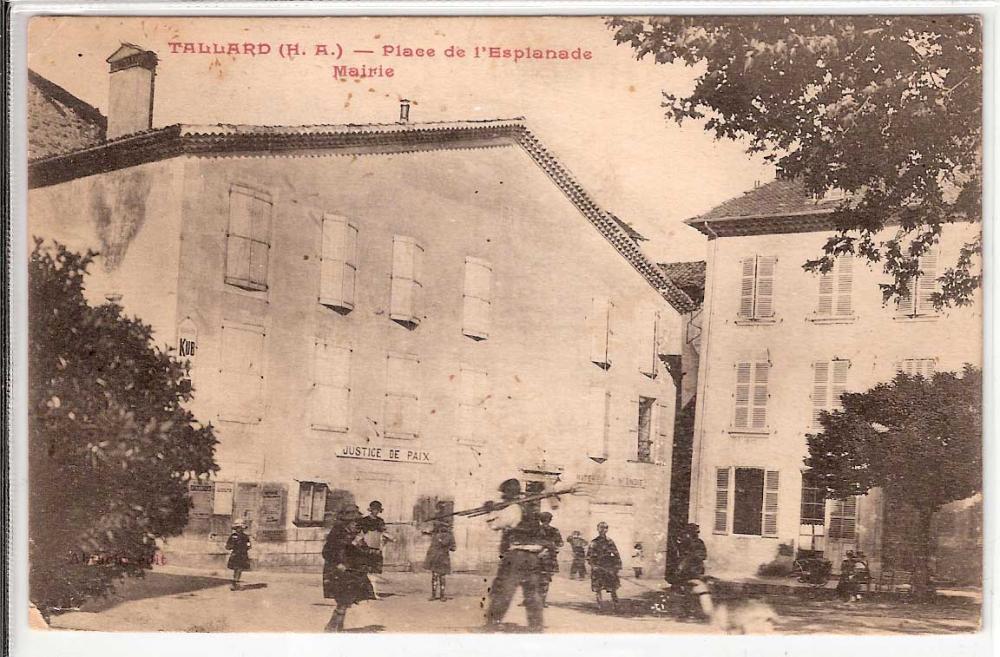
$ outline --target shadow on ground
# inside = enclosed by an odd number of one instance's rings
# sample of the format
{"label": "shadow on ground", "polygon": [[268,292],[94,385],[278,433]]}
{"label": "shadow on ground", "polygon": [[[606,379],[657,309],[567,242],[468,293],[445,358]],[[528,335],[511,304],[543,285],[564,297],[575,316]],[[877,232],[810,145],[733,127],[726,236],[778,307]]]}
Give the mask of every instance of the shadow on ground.
{"label": "shadow on ground", "polygon": [[[124,602],[164,596],[182,596],[190,597],[197,591],[215,587],[231,585],[231,581],[223,578],[202,576],[148,572],[143,577],[127,578],[116,584],[114,592],[107,596],[86,601],[78,611],[97,613],[110,609]],[[242,588],[263,588],[266,584],[256,586],[252,584]]]}

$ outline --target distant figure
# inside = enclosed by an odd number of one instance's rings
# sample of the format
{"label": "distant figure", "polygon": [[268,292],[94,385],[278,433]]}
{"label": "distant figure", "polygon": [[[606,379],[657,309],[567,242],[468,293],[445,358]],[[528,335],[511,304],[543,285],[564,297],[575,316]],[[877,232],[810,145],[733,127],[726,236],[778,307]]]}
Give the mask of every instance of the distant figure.
{"label": "distant figure", "polygon": [[862,552],[848,551],[841,565],[840,577],[838,582],[837,593],[844,601],[861,601],[861,587],[867,580],[869,576],[869,566]]}
{"label": "distant figure", "polygon": [[365,544],[357,522],[363,517],[356,505],[352,505],[340,510],[324,544],[322,555],[324,560],[323,581],[324,598],[333,598],[336,602],[336,607],[325,628],[326,632],[339,632],[343,630],[347,610],[352,605],[365,600],[375,599],[375,595],[367,574],[370,562],[369,550]]}
{"label": "distant figure", "polygon": [[619,572],[622,567],[622,561],[618,549],[613,540],[607,537],[608,524],[602,521],[597,526],[598,536],[593,539],[588,547],[587,558],[591,568],[591,589],[596,595],[598,610],[603,607],[602,592],[607,590],[610,594],[613,611],[617,611],[618,605],[617,591],[620,586]]}
{"label": "distant figure", "polygon": [[700,527],[696,524],[690,523],[682,528],[668,550],[667,575],[666,579],[683,594],[693,594],[697,596],[700,608],[704,616],[711,619],[714,612],[714,606],[706,580],[704,562],[707,557],[707,550],[703,540],[699,538]]}
{"label": "distant figure", "polygon": [[229,536],[225,545],[225,549],[231,552],[226,566],[233,571],[231,590],[235,591],[239,589],[241,576],[244,571],[250,569],[251,565],[249,557],[249,551],[251,547],[250,537],[245,532],[245,522],[240,519],[233,523],[232,532]]}
{"label": "distant figure", "polygon": [[[380,516],[383,510],[382,504],[377,500],[372,500],[369,505],[369,514],[361,519],[358,524],[361,533],[368,549],[368,572],[379,576],[383,571],[383,549],[384,543],[393,541],[385,532],[387,523]],[[376,600],[378,596],[376,591]]]}
{"label": "distant figure", "polygon": [[[445,519],[436,519],[429,531],[431,539],[425,558],[425,568],[431,571],[431,600],[446,601],[446,583],[445,576],[451,573],[450,552],[455,551],[457,546],[450,522]],[[443,513],[445,509],[445,504],[438,502],[438,513]]]}
{"label": "distant figure", "polygon": [[558,561],[558,553],[563,544],[563,539],[557,528],[551,526],[552,514],[548,512],[543,512],[538,516],[541,524],[541,535],[545,549],[541,554],[542,568],[542,573],[539,590],[543,607],[547,607],[547,596],[553,576],[559,570]]}
{"label": "distant figure", "polygon": [[570,571],[570,579],[574,579],[578,574],[580,580],[585,579],[587,574],[586,569],[586,550],[588,543],[579,530],[574,530],[571,535],[567,540],[572,549],[572,561]]}
{"label": "distant figure", "polygon": [[635,543],[631,557],[632,557],[633,566],[632,566],[635,578],[638,579],[642,577],[643,572],[643,568],[642,564],[644,555],[642,543]]}

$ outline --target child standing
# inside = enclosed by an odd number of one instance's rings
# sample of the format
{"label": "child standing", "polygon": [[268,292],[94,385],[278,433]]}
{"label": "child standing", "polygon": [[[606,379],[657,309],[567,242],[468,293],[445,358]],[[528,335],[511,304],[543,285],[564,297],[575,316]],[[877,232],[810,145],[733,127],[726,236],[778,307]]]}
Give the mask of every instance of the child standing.
{"label": "child standing", "polygon": [[435,520],[430,531],[431,541],[425,559],[425,567],[432,573],[431,586],[432,590],[430,600],[445,601],[445,576],[450,573],[450,552],[455,551],[457,546],[450,523],[444,520]]}
{"label": "child standing", "polygon": [[238,520],[233,523],[233,530],[226,542],[225,549],[231,553],[227,563],[227,568],[233,570],[233,577],[231,590],[238,590],[240,586],[240,579],[243,571],[250,569],[249,551],[251,547],[250,537],[245,532],[245,521]]}
{"label": "child standing", "polygon": [[642,577],[643,572],[643,568],[642,564],[643,560],[643,547],[641,543],[636,543],[631,556],[632,558],[632,566],[636,580]]}

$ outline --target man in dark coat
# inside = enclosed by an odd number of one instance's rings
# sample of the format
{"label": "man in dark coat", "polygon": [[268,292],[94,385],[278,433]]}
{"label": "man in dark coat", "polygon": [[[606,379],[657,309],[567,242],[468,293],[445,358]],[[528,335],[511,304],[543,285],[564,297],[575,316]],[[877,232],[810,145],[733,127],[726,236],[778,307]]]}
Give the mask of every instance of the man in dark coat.
{"label": "man in dark coat", "polygon": [[563,544],[563,540],[561,534],[557,528],[551,526],[552,514],[548,512],[544,512],[538,515],[541,526],[541,535],[545,548],[541,554],[542,568],[542,574],[540,584],[540,594],[543,607],[547,607],[547,596],[554,573],[558,572],[558,553]]}
{"label": "man in dark coat", "polygon": [[618,600],[617,590],[620,586],[620,581],[618,573],[622,567],[622,561],[618,549],[613,540],[607,537],[608,524],[603,521],[597,524],[598,536],[593,539],[588,547],[587,556],[591,569],[591,587],[596,596],[597,605],[599,609],[603,606],[602,591],[609,591],[613,610],[617,611]]}
{"label": "man in dark coat", "polygon": [[323,581],[324,597],[336,600],[336,607],[325,629],[329,632],[339,632],[343,630],[347,609],[352,605],[365,600],[375,599],[375,595],[367,574],[370,562],[368,549],[365,545],[357,522],[363,517],[356,505],[351,505],[340,510],[324,544],[322,555],[324,560]]}
{"label": "man in dark coat", "polygon": [[[431,600],[446,601],[445,589],[445,576],[451,572],[450,552],[455,551],[457,547],[450,521],[439,519],[434,521],[429,532],[431,539],[425,558],[425,568],[431,571]],[[442,511],[444,506],[438,505],[438,511]]]}
{"label": "man in dark coat", "polygon": [[244,571],[250,569],[251,565],[248,553],[251,547],[250,537],[245,532],[245,524],[243,520],[238,520],[233,523],[233,530],[226,542],[225,549],[231,553],[226,566],[233,571],[233,577],[231,589],[235,591],[239,589],[241,576]]}
{"label": "man in dark coat", "polygon": [[694,523],[685,525],[679,532],[676,539],[671,542],[668,550],[666,580],[682,594],[693,594],[697,596],[701,611],[704,616],[711,618],[714,612],[714,605],[706,579],[704,562],[707,557],[707,550],[704,542],[699,536],[700,527]]}
{"label": "man in dark coat", "polygon": [[[540,555],[544,548],[540,523],[537,515],[530,505],[514,503],[490,513],[487,520],[491,529],[502,532],[500,544],[500,564],[495,578],[490,588],[489,603],[486,616],[488,630],[498,629],[509,607],[516,589],[520,586],[523,593],[530,631],[540,632],[543,628],[542,602],[539,592],[542,566]],[[508,479],[499,486],[503,502],[516,502],[521,496],[520,482],[516,479]],[[493,502],[488,502],[484,506],[489,509]]]}

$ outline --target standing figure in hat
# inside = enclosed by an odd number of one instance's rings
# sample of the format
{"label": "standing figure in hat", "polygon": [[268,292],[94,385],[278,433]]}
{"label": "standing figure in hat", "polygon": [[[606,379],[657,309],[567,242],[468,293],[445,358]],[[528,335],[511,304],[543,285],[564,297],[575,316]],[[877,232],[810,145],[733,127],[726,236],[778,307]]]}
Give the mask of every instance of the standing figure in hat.
{"label": "standing figure in hat", "polygon": [[574,530],[567,540],[572,549],[572,560],[570,570],[570,579],[575,579],[578,574],[580,580],[584,580],[587,574],[585,565],[586,561],[586,550],[588,543],[579,530]]}
{"label": "standing figure in hat", "polygon": [[547,607],[547,597],[551,582],[555,573],[559,571],[558,560],[558,553],[563,544],[562,536],[558,529],[551,526],[552,516],[551,512],[542,512],[539,516],[542,537],[544,541],[545,549],[542,553],[542,574],[540,586],[540,595],[543,607]]}
{"label": "standing figure in hat", "polygon": [[[424,532],[430,534],[431,541],[426,554],[424,567],[431,571],[431,600],[445,601],[445,576],[451,573],[450,552],[455,551],[457,547],[451,524],[446,518],[440,518],[433,521],[430,529]],[[445,513],[447,507],[445,503],[439,501],[436,508],[439,515]]]}
{"label": "standing figure in hat", "polygon": [[[521,496],[520,482],[516,479],[508,479],[500,485],[499,490],[503,501],[511,504],[488,514],[487,521],[491,529],[502,532],[500,544],[500,564],[495,578],[489,590],[489,601],[486,618],[488,629],[498,629],[511,603],[514,593],[519,585],[522,589],[530,631],[540,632],[543,628],[543,616],[540,590],[542,567],[540,554],[544,548],[544,542],[538,517],[531,505],[515,503]],[[488,501],[484,507],[490,510],[494,503]]]}
{"label": "standing figure in hat", "polygon": [[326,539],[322,552],[324,561],[323,580],[324,597],[335,599],[336,607],[325,629],[329,632],[339,632],[343,630],[347,610],[352,605],[365,600],[375,599],[375,595],[367,574],[370,561],[369,551],[360,532],[359,523],[363,516],[356,505],[350,505],[340,510]]}
{"label": "standing figure in hat", "polygon": [[249,551],[251,547],[250,537],[245,532],[245,522],[240,519],[233,523],[232,532],[225,543],[225,549],[231,552],[226,566],[233,571],[231,590],[238,590],[240,586],[240,580],[243,572],[250,569]]}
{"label": "standing figure in hat", "polygon": [[598,610],[603,607],[602,592],[607,590],[610,594],[613,610],[617,611],[618,600],[617,591],[620,586],[619,572],[622,567],[622,562],[620,554],[614,541],[607,536],[608,524],[602,521],[597,524],[598,536],[593,539],[588,548],[587,557],[591,567],[591,589],[596,595]]}
{"label": "standing figure in hat", "polygon": [[[368,572],[379,576],[383,571],[383,549],[384,543],[393,541],[386,533],[386,522],[379,516],[383,511],[383,507],[380,501],[374,500],[369,503],[369,514],[359,521],[359,529],[363,536],[365,543],[368,548],[369,562]],[[376,591],[376,600],[378,595]]]}

